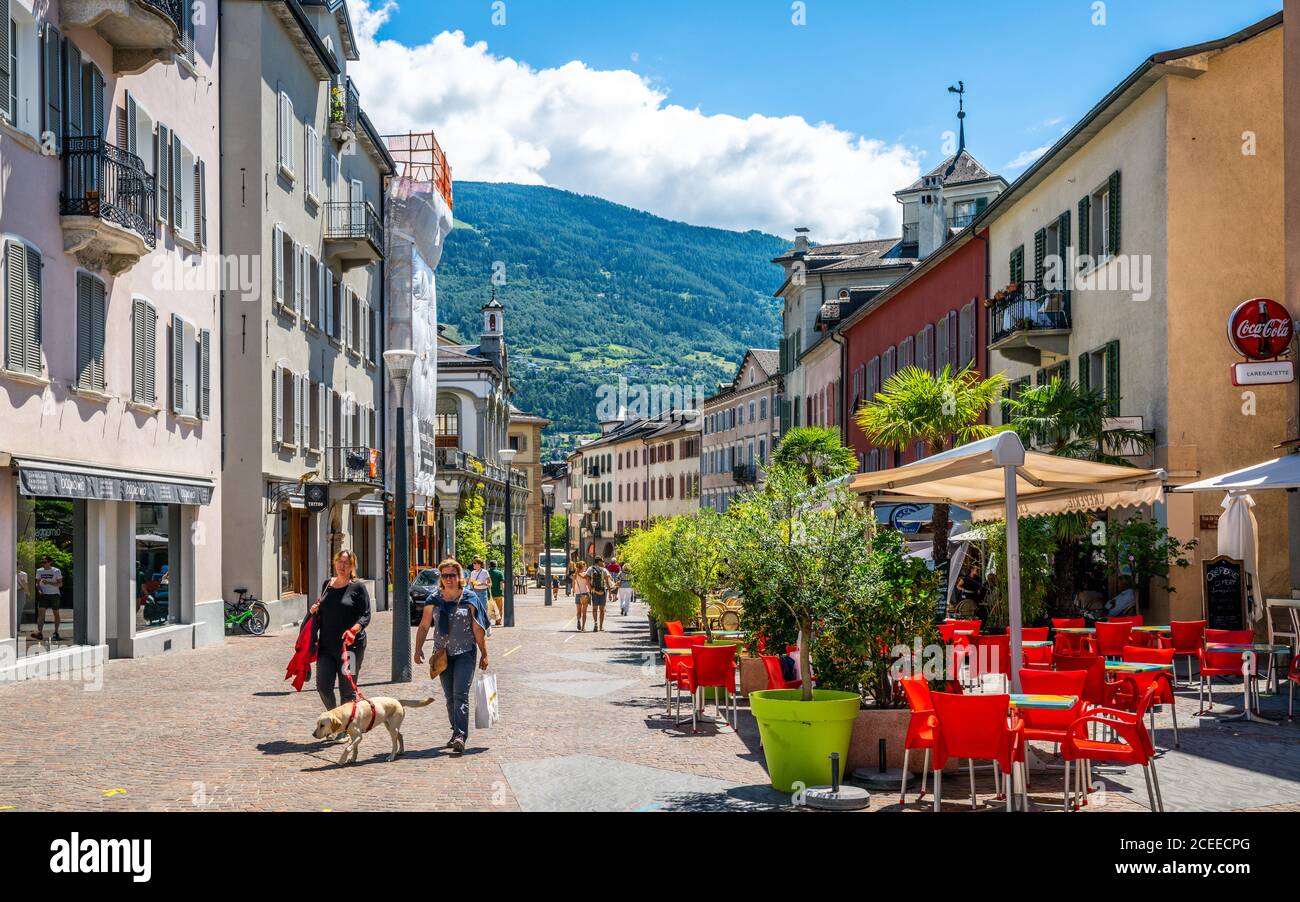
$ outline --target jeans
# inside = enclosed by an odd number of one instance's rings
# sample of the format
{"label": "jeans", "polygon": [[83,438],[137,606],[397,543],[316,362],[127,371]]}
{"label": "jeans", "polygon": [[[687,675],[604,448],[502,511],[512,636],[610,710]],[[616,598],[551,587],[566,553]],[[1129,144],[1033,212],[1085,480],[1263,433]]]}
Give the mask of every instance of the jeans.
{"label": "jeans", "polygon": [[449,722],[454,734],[464,738],[468,738],[470,715],[471,692],[479,649],[475,647],[469,651],[458,655],[449,655],[446,668],[439,676],[446,703]]}
{"label": "jeans", "polygon": [[[332,710],[340,705],[335,694],[336,683],[344,705],[355,699],[355,693],[350,682],[342,669],[342,659],[339,652],[330,652],[323,650],[318,651],[316,689],[327,710]],[[354,680],[358,678],[365,650],[364,644],[360,646],[353,646],[348,649],[348,669]]]}

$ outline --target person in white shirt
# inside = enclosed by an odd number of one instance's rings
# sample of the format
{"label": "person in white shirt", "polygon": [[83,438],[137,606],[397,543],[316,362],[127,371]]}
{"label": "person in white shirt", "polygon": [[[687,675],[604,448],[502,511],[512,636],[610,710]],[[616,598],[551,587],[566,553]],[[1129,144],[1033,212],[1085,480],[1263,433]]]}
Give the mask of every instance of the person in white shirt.
{"label": "person in white shirt", "polygon": [[37,590],[35,602],[36,612],[36,629],[29,637],[38,641],[44,641],[43,627],[46,619],[46,610],[53,608],[55,627],[52,640],[56,642],[62,640],[59,634],[60,620],[61,593],[63,582],[63,574],[50,557],[44,556],[36,572]]}
{"label": "person in white shirt", "polygon": [[490,572],[485,568],[483,559],[475,556],[466,588],[478,594],[489,609],[489,615],[494,623],[497,619],[497,611],[492,609],[496,607],[492,602],[489,591],[491,583]]}

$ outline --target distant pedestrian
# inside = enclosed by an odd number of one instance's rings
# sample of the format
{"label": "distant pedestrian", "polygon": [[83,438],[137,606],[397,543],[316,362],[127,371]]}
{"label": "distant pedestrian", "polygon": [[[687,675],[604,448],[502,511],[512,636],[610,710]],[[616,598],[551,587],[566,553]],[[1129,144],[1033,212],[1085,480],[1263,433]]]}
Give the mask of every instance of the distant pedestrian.
{"label": "distant pedestrian", "polygon": [[439,566],[439,587],[426,603],[416,637],[413,660],[417,666],[424,662],[423,646],[431,626],[434,631],[434,655],[446,654],[445,665],[438,675],[445,698],[452,735],[446,746],[454,757],[463,754],[468,737],[470,714],[470,701],[476,660],[479,668],[485,670],[489,667],[487,643],[488,614],[482,597],[463,586],[461,565],[454,559],[446,559]]}
{"label": "distant pedestrian", "polygon": [[577,626],[579,631],[585,631],[587,609],[591,599],[590,593],[591,589],[589,579],[587,575],[587,567],[586,562],[580,560],[576,566],[573,579],[574,594],[577,613]]}
{"label": "distant pedestrian", "polygon": [[590,588],[590,596],[594,631],[602,631],[605,617],[606,603],[613,584],[613,577],[605,566],[603,557],[597,556],[595,560],[595,564],[588,573]]}
{"label": "distant pedestrian", "polygon": [[488,609],[492,619],[496,620],[496,615],[490,612],[491,603],[489,593],[491,582],[490,574],[484,565],[484,559],[475,555],[465,588],[478,595]]}
{"label": "distant pedestrian", "polygon": [[44,641],[44,626],[47,611],[53,609],[54,625],[53,642],[62,641],[59,633],[60,625],[60,611],[62,598],[63,574],[60,568],[56,566],[50,556],[44,556],[41,561],[41,566],[35,572],[37,587],[35,603],[36,611],[36,629],[29,637],[38,641]]}
{"label": "distant pedestrian", "polygon": [[491,603],[489,607],[489,612],[495,625],[502,625],[505,607],[504,590],[505,575],[496,560],[491,560],[487,563],[490,580]]}
{"label": "distant pedestrian", "polygon": [[[365,585],[355,578],[356,559],[350,550],[339,550],[333,560],[333,576],[323,583],[320,595],[308,612],[316,617],[313,628],[317,652],[316,688],[327,712],[356,698],[353,683],[359,676],[367,642],[365,630],[371,617],[370,599]],[[344,638],[349,639],[345,657]]]}
{"label": "distant pedestrian", "polygon": [[632,575],[627,566],[622,566],[618,575],[618,595],[620,607],[620,616],[626,616],[629,612],[635,596],[632,580]]}

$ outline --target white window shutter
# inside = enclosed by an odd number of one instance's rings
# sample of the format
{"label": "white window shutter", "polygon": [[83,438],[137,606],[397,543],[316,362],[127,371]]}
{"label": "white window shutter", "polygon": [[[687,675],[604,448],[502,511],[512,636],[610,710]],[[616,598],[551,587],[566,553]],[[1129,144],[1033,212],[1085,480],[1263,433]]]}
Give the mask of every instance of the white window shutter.
{"label": "white window shutter", "polygon": [[305,448],[307,444],[307,434],[305,413],[307,406],[307,376],[298,374],[295,378],[296,400],[295,427],[296,443],[300,450]]}
{"label": "white window shutter", "polygon": [[318,448],[323,452],[326,447],[327,399],[327,387],[324,382],[317,384],[317,399],[318,415],[316,440]]}
{"label": "white window shutter", "polygon": [[348,286],[344,286],[342,293],[342,308],[341,312],[343,321],[342,336],[342,342],[345,349],[351,347],[352,337],[352,319],[351,315],[352,303],[352,289]]}
{"label": "white window shutter", "polygon": [[184,326],[182,318],[173,313],[172,318],[171,340],[172,358],[172,410],[174,414],[182,414],[184,410],[185,384],[184,359]]}
{"label": "white window shutter", "polygon": [[276,304],[283,306],[285,299],[283,244],[283,228],[277,224],[273,231],[273,246],[272,250],[273,266],[273,299]]}
{"label": "white window shutter", "polygon": [[293,263],[293,279],[292,308],[295,313],[302,313],[302,246],[294,240],[292,253]]}
{"label": "white window shutter", "polygon": [[209,419],[211,415],[210,402],[210,371],[211,331],[203,328],[199,333],[198,414],[201,419]]}
{"label": "white window shutter", "polygon": [[274,449],[278,450],[283,438],[283,378],[281,365],[277,364],[273,369],[272,376],[271,401],[272,435]]}

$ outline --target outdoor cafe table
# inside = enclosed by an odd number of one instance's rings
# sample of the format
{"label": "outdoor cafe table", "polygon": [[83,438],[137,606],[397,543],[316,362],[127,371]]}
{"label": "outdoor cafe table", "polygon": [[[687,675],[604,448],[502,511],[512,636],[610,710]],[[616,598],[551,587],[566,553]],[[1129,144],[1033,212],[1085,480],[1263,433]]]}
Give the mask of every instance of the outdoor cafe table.
{"label": "outdoor cafe table", "polygon": [[1019,710],[1071,710],[1078,702],[1078,696],[1038,694],[1010,694],[1010,705]]}
{"label": "outdoor cafe table", "polygon": [[1132,632],[1170,633],[1171,628],[1167,625],[1142,625],[1132,627]]}
{"label": "outdoor cafe table", "polygon": [[1022,648],[1037,648],[1050,647],[1054,645],[1053,642],[1046,640],[1031,640],[1027,641],[1022,641]]}
{"label": "outdoor cafe table", "polygon": [[[1207,652],[1224,653],[1239,653],[1243,655],[1267,655],[1269,659],[1267,672],[1271,681],[1275,676],[1274,663],[1276,655],[1286,654],[1290,652],[1289,646],[1263,643],[1247,644],[1207,643],[1205,647]],[[1258,688],[1253,679],[1246,679],[1244,690],[1246,695],[1243,714],[1220,719],[1226,721],[1246,720],[1253,722],[1277,725],[1276,721],[1260,716]],[[1257,669],[1251,661],[1251,673],[1256,673]]]}
{"label": "outdoor cafe table", "polygon": [[1076,634],[1085,635],[1090,635],[1095,633],[1095,628],[1089,627],[1084,627],[1080,628],[1076,627],[1070,627],[1066,628],[1055,628],[1056,633]]}
{"label": "outdoor cafe table", "polygon": [[1107,673],[1143,673],[1165,671],[1170,671],[1174,668],[1172,664],[1133,662],[1125,662],[1107,661],[1104,667]]}

